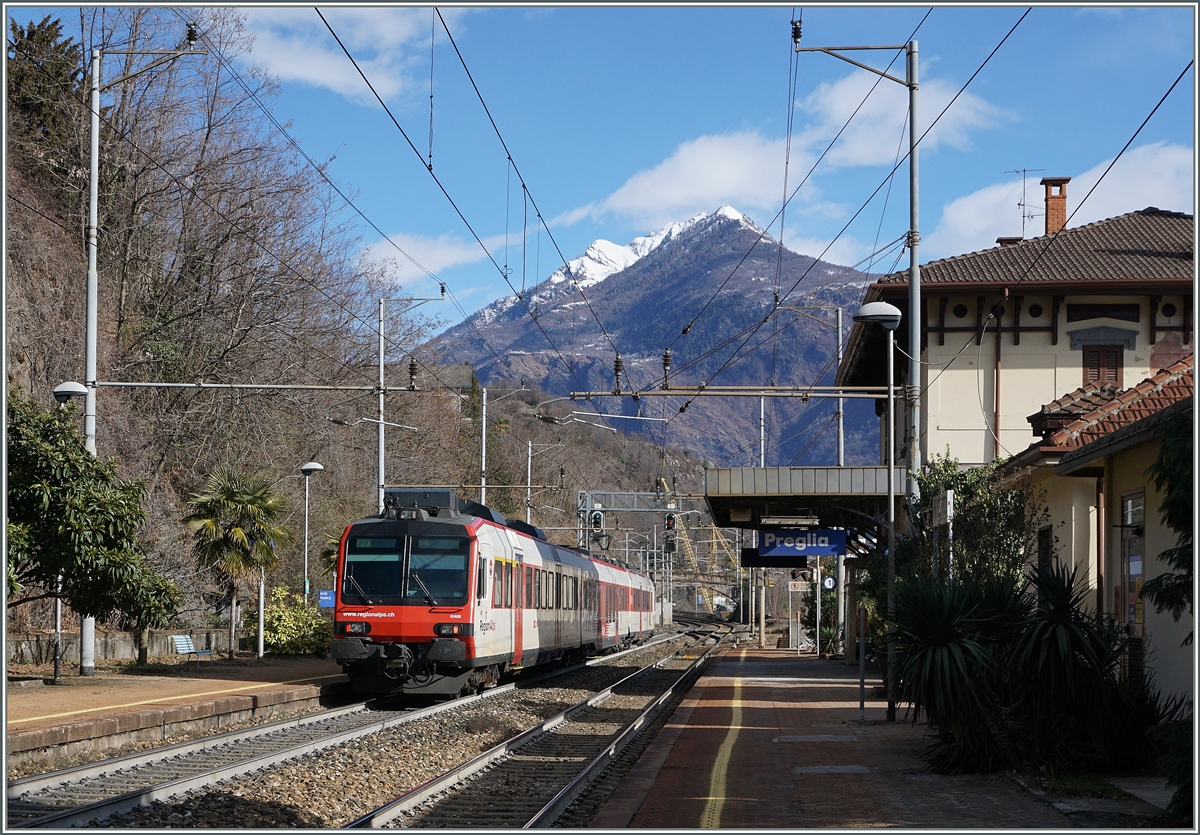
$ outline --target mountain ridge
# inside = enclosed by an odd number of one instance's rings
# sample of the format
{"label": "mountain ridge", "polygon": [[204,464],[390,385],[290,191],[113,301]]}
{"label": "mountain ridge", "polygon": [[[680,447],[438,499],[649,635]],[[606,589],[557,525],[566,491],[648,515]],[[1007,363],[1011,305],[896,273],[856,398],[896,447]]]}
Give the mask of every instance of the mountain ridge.
{"label": "mountain ridge", "polygon": [[[830,308],[856,310],[871,276],[790,251],[735,208],[724,206],[630,241],[624,248],[602,239],[522,295],[501,298],[441,334],[430,343],[444,363],[471,363],[483,385],[523,379],[552,395],[612,392],[616,354],[620,352],[624,375],[621,387],[646,393],[661,390],[664,349],[672,350],[672,385],[814,385],[831,379],[837,342]],[[742,453],[748,433],[758,440],[758,404],[751,419],[744,406],[710,397],[700,398],[681,414],[682,398],[654,396],[635,403],[628,397],[603,402],[606,411],[643,416],[653,410],[681,438],[670,441],[718,463]],[[811,408],[792,409],[771,403],[774,442],[781,457],[799,455],[806,441],[785,441],[796,420],[812,420]],[[812,447],[810,457],[828,457],[829,442]],[[870,444],[860,418],[854,428]]]}

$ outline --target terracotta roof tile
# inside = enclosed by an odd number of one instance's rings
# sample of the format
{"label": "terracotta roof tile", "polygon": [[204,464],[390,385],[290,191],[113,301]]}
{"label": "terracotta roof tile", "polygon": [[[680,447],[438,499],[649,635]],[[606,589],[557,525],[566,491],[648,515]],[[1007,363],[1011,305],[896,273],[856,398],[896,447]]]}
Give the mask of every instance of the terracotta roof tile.
{"label": "terracotta roof tile", "polygon": [[1094,410],[1114,399],[1119,393],[1118,387],[1111,383],[1091,382],[1040,408],[1039,411],[1026,418],[1032,426],[1034,434],[1044,436],[1060,428],[1065,424]]}
{"label": "terracotta roof tile", "polygon": [[1046,439],[1047,444],[1066,450],[1082,447],[1134,422],[1152,415],[1173,404],[1192,397],[1194,393],[1194,355],[1190,355],[1132,387],[1118,393],[1109,401],[1061,427]]}
{"label": "terracotta roof tile", "polygon": [[[1010,245],[955,256],[921,265],[921,285],[964,282],[1119,281],[1133,279],[1194,279],[1193,216],[1148,207],[1143,210],[1064,230],[1056,236],[1041,236]],[[907,283],[908,270],[883,276],[876,284],[883,285]]]}

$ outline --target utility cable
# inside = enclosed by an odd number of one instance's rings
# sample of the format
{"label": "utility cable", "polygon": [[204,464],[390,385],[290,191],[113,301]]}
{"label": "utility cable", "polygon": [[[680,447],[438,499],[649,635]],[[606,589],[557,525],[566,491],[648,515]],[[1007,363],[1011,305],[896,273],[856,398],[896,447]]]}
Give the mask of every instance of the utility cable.
{"label": "utility cable", "polygon": [[[795,198],[819,165],[830,152],[837,141],[846,130],[878,86],[883,80],[883,76],[878,76],[870,89],[818,158],[813,164],[801,182],[784,203],[784,207]],[[691,322],[683,328],[681,334],[677,336],[668,344],[668,348],[674,347],[682,336],[688,335],[700,317],[704,314],[727,284],[740,269],[766,234],[766,229],[762,229],[758,237],[747,252],[731,271],[697,313],[693,317]],[[910,35],[909,40],[917,33],[932,11],[931,7]],[[783,206],[767,226],[768,229],[775,221],[781,217]],[[895,63],[899,56],[897,54],[885,68],[884,73]],[[805,277],[815,264],[809,267],[801,278]],[[868,199],[867,204],[875,196],[874,192]]]}
{"label": "utility cable", "polygon": [[[1051,236],[1010,288],[1006,287],[1000,302],[991,310],[977,336],[969,337],[963,345],[949,360],[941,364],[942,368],[934,378],[920,391],[919,396],[923,397],[949,367],[977,337],[980,350],[989,322],[996,317],[996,308],[1003,305],[1013,290],[1017,289],[1031,273],[1033,269],[1062,233],[1068,229],[1071,221],[1111,171],[1115,165],[1128,149],[1194,64],[1192,59],[1185,67],[1127,141],[1069,216],[1062,227]],[[982,396],[977,372],[977,393]],[[983,412],[986,421],[986,408]],[[989,432],[993,431],[989,425]]]}
{"label": "utility cable", "polygon": [[[605,327],[583,289],[574,276],[568,260],[561,250],[549,227],[546,223],[531,193],[528,198],[535,209],[536,217],[545,228],[548,236],[565,268],[567,277],[579,292],[586,306],[615,354],[619,356],[620,352],[612,336]],[[435,9],[451,44],[501,145],[509,162],[523,186],[526,184],[500,131],[471,73],[463,55],[439,10]]]}
{"label": "utility cable", "polygon": [[[420,154],[407,134],[358,63],[331,25],[321,13],[319,7],[314,9],[337,43],[361,77],[405,141],[419,158]],[[493,266],[516,296],[516,289],[474,229],[439,178],[433,171],[429,171],[430,176],[480,247]],[[556,355],[567,365],[566,360],[538,320],[534,319],[534,323]],[[571,368],[571,374],[582,389],[584,384]],[[529,313],[528,305],[523,299],[519,300]]]}
{"label": "utility cable", "polygon": [[[987,65],[1029,13],[1031,9],[1027,8],[1021,16],[949,102],[935,118],[914,144],[919,145],[966,89]],[[822,253],[821,258],[855,220],[895,173],[896,168],[910,157],[912,148],[871,194],[871,195],[843,227]],[[784,298],[797,288],[812,266],[796,281]],[[722,371],[725,366],[721,367],[708,379],[710,380]],[[695,399],[694,395],[682,409],[680,413]]]}
{"label": "utility cable", "polygon": [[[276,129],[304,159],[308,164],[339,196],[364,221],[385,241],[395,250],[429,278],[446,288],[446,283],[426,268],[410,254],[402,248],[369,217],[356,204],[329,176],[323,167],[317,164],[283,125],[275,117],[271,111],[241,76],[215,43],[206,34],[202,36],[218,61],[235,80],[251,100],[255,103]],[[450,293],[452,302],[463,317],[475,331],[482,344],[499,362],[503,362],[502,358],[467,314],[454,295]],[[436,379],[444,385],[432,367],[423,361],[417,360]],[[194,23],[176,8],[175,13],[186,23]],[[404,346],[393,343],[393,347],[404,350]],[[431,109],[431,150],[432,154],[432,113]],[[385,342],[392,342],[385,334]]]}

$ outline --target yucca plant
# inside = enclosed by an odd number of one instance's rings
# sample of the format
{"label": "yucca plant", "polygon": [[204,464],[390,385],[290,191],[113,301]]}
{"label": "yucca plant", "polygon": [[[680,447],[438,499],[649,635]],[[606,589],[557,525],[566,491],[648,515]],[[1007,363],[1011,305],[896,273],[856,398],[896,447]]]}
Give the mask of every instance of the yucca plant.
{"label": "yucca plant", "polygon": [[1126,640],[1112,624],[1084,608],[1087,589],[1077,581],[1077,568],[1054,563],[1033,568],[1029,576],[1037,601],[1027,625],[1015,647],[1011,658],[1015,706],[1030,723],[1030,738],[1035,762],[1049,771],[1110,767],[1119,761],[1129,766],[1145,761],[1150,751],[1130,690],[1119,683],[1119,667]]}
{"label": "yucca plant", "polygon": [[994,625],[981,623],[981,596],[974,587],[962,584],[946,585],[927,579],[914,579],[896,586],[896,626],[892,635],[896,648],[898,698],[911,704],[914,724],[924,712],[935,737],[931,752],[931,766],[940,772],[991,770],[1004,756],[990,734],[984,717],[995,712]]}

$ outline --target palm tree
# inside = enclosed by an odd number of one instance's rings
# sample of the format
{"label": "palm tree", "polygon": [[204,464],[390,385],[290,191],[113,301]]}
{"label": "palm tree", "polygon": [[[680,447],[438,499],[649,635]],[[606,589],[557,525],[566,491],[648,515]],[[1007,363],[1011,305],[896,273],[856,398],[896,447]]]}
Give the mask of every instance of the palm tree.
{"label": "palm tree", "polygon": [[254,572],[273,568],[277,561],[275,546],[290,544],[294,538],[290,530],[279,522],[286,509],[282,498],[264,478],[244,473],[229,465],[220,465],[211,473],[203,492],[192,495],[188,506],[192,512],[183,521],[194,534],[193,552],[201,569],[215,569],[227,580],[230,599],[230,659],[234,657],[236,638],[235,600],[238,579]]}

